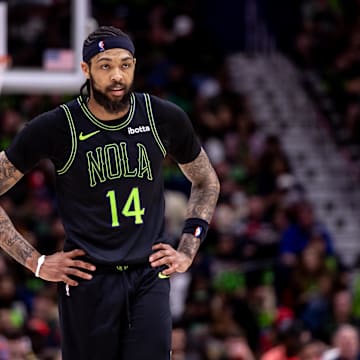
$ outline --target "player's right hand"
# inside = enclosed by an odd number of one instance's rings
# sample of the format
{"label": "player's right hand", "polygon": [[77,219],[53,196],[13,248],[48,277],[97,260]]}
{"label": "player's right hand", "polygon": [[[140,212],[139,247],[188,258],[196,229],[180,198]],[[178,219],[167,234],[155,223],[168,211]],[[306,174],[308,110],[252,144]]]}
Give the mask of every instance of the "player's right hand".
{"label": "player's right hand", "polygon": [[83,279],[88,280],[92,279],[92,275],[87,272],[80,270],[84,269],[88,271],[93,271],[96,269],[95,266],[87,262],[78,259],[76,259],[87,254],[82,249],[76,249],[68,252],[57,252],[51,255],[46,256],[45,260],[40,269],[39,276],[41,278],[48,281],[59,282],[63,282],[71,286],[77,286],[79,283],[75,280],[69,277],[69,275],[73,275],[79,278]]}

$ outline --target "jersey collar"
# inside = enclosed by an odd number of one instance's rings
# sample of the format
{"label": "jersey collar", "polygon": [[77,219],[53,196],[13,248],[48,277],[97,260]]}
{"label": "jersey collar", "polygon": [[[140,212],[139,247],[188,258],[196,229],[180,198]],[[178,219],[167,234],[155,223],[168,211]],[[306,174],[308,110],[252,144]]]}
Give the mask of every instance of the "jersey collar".
{"label": "jersey collar", "polygon": [[130,95],[130,107],[127,118],[121,123],[119,124],[113,125],[109,125],[95,117],[90,111],[87,106],[82,96],[77,97],[77,101],[81,109],[86,117],[93,123],[98,127],[104,130],[116,131],[124,128],[129,125],[132,120],[133,117],[135,112],[135,107],[136,103],[134,94],[132,92]]}

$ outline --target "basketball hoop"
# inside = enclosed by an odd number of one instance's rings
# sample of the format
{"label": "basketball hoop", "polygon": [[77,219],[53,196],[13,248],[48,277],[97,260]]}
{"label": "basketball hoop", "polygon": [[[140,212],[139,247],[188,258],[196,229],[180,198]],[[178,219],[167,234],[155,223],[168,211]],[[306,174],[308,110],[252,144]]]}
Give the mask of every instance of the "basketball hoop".
{"label": "basketball hoop", "polygon": [[6,55],[0,55],[0,95],[2,90],[3,84],[4,74],[6,70],[10,64],[11,60],[10,56]]}

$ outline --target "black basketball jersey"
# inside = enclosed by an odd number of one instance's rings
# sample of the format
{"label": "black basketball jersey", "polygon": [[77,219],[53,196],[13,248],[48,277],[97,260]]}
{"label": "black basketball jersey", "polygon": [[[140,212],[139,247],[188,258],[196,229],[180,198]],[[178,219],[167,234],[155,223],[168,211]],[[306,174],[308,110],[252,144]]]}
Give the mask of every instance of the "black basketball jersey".
{"label": "black basketball jersey", "polygon": [[[155,121],[152,103],[154,98],[146,94],[132,93],[130,100],[130,109],[127,115],[119,121],[100,121],[89,111],[83,98],[79,97],[68,103],[61,106],[61,113],[66,115],[71,141],[64,147],[66,155],[61,163],[55,159],[56,171],[56,186],[58,209],[66,231],[65,251],[75,248],[83,248],[90,257],[99,262],[132,264],[147,261],[152,245],[161,238],[164,224],[164,195],[162,171],[163,161],[168,149],[177,147],[173,144],[176,134],[168,135],[174,130],[178,132],[177,137],[181,139],[178,126],[171,130],[171,119],[164,119],[170,126],[164,126],[165,121]],[[17,144],[22,143],[19,139],[6,151],[10,161],[21,170],[27,170],[28,165],[22,164]],[[193,141],[190,158],[199,153],[200,147],[197,141]],[[57,108],[57,119],[60,116]]]}

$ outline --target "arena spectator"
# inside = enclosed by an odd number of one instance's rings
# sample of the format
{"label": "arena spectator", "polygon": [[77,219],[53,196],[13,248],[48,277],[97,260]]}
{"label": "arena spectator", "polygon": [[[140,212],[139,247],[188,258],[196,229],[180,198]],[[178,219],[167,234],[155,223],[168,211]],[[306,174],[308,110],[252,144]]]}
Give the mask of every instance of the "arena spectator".
{"label": "arena spectator", "polygon": [[324,360],[359,360],[360,358],[359,337],[358,328],[348,324],[344,324],[338,328],[334,334],[333,343],[334,349],[325,352],[324,356]]}
{"label": "arena spectator", "polygon": [[306,202],[300,202],[294,206],[294,217],[293,221],[285,231],[280,241],[280,261],[286,266],[293,266],[297,261],[297,257],[309,243],[320,240],[324,242],[324,247],[326,255],[334,255],[334,248],[333,241],[329,232],[316,218],[312,206]]}
{"label": "arena spectator", "polygon": [[303,344],[299,353],[299,360],[318,360],[322,359],[322,356],[325,352],[327,348],[326,344],[318,340],[314,340],[312,339]]}

